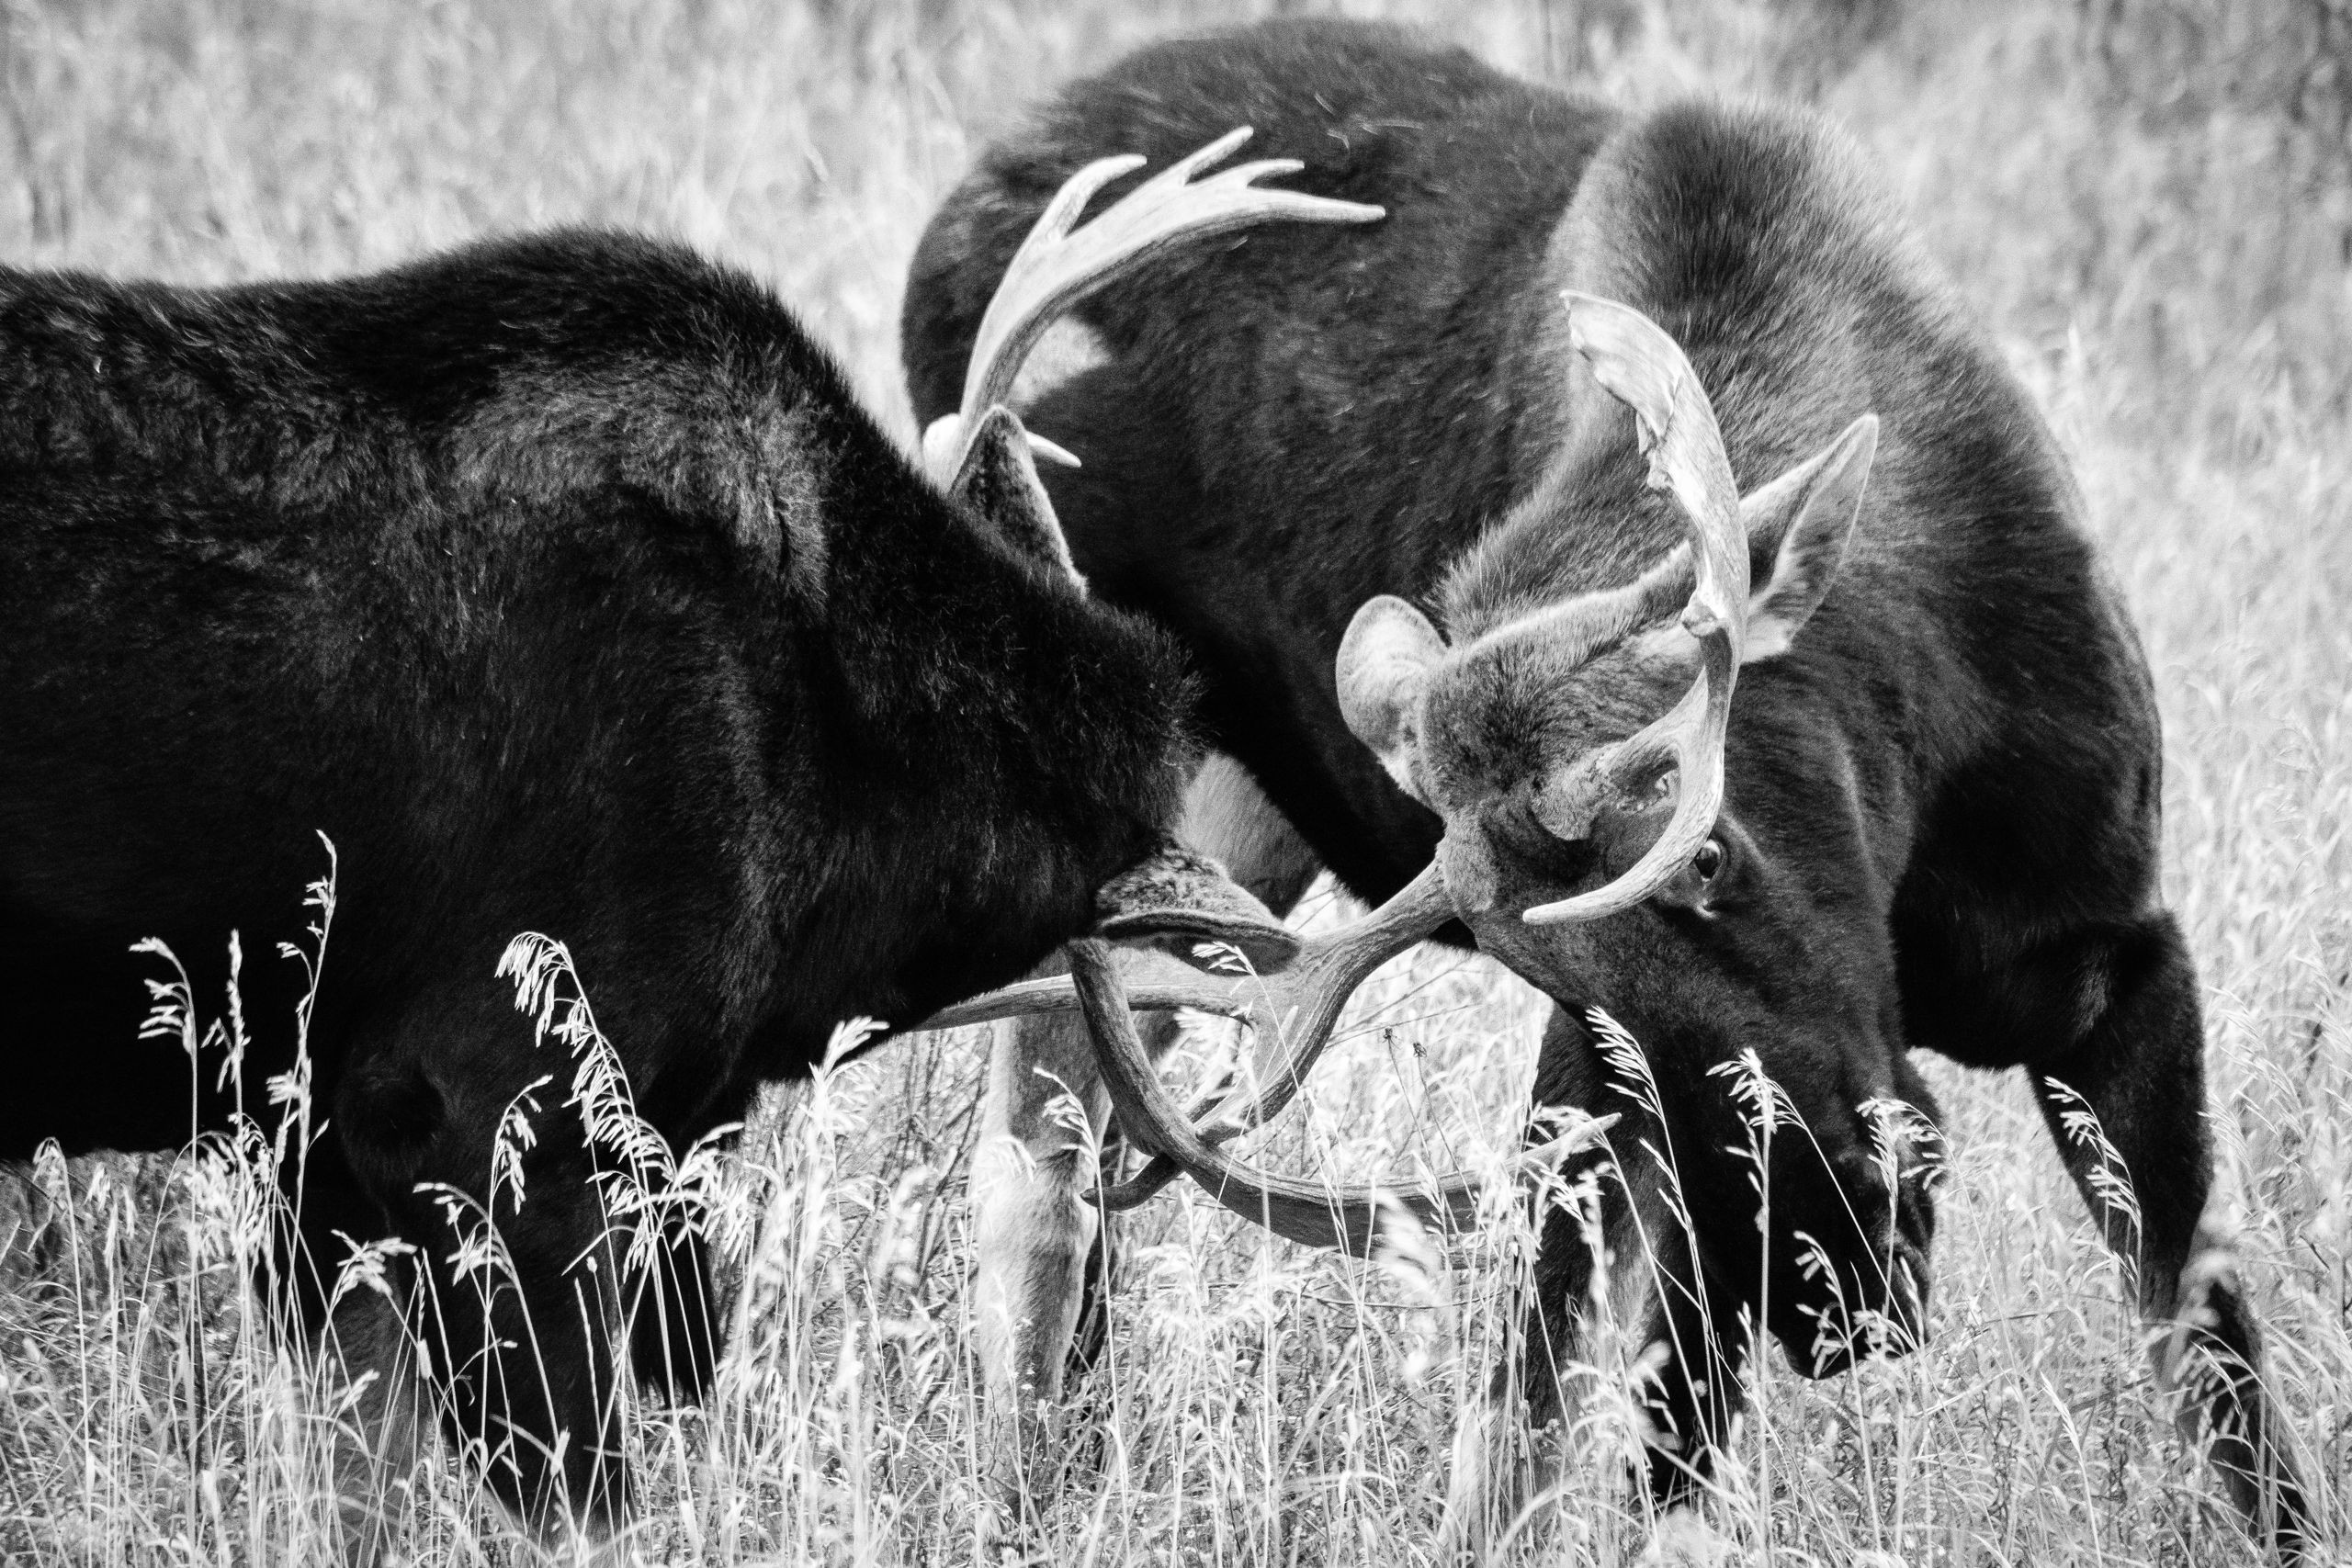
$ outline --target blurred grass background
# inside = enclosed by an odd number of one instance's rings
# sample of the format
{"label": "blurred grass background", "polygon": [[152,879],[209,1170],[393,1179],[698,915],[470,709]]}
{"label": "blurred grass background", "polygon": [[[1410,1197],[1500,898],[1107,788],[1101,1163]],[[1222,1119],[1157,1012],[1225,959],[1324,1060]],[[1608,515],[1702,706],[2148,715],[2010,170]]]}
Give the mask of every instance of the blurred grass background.
{"label": "blurred grass background", "polygon": [[[2146,641],[2167,722],[2168,877],[2207,983],[2216,1121],[2278,1382],[2342,1551],[2352,1431],[2352,7],[2343,0],[1353,0],[1290,7],[1414,20],[1508,68],[1641,104],[1700,91],[1810,100],[1850,127],[2052,417]],[[986,140],[1017,126],[1023,104],[1146,39],[1263,15],[1250,0],[372,4],[361,0],[0,0],[0,263],[206,283],[368,269],[485,233],[571,222],[672,233],[774,282],[902,438],[912,439],[893,342],[900,277],[923,220]],[[1714,1519],[1734,1551],[1792,1562],[2222,1563],[2252,1556],[2154,1395],[2126,1283],[2099,1248],[2018,1082],[1936,1070],[1956,1142],[1928,1350],[1817,1386],[1769,1369]],[[769,1108],[724,1219],[747,1261],[737,1351],[707,1413],[647,1412],[636,1452],[653,1502],[639,1550],[670,1561],[963,1562],[979,1551],[962,1192],[978,1044],[914,1041]],[[1139,1222],[1109,1365],[1083,1394],[1068,1497],[1039,1535],[1053,1562],[1407,1562],[1426,1560],[1454,1412],[1486,1377],[1525,1228],[1503,1224],[1436,1282],[1299,1254],[1184,1198]],[[1,1183],[0,1452],[0,1559],[36,1562],[301,1562],[327,1550],[320,1432],[333,1397],[257,1329],[234,1286],[238,1173],[216,1166],[83,1162]],[[1352,1176],[1498,1153],[1515,1137],[1541,1007],[1490,966],[1425,953],[1374,987],[1278,1145],[1284,1161]],[[446,1463],[419,1481],[402,1551],[419,1561],[522,1561],[527,1550]],[[1571,1478],[1543,1561],[1620,1561],[1645,1534],[1605,1464]]]}

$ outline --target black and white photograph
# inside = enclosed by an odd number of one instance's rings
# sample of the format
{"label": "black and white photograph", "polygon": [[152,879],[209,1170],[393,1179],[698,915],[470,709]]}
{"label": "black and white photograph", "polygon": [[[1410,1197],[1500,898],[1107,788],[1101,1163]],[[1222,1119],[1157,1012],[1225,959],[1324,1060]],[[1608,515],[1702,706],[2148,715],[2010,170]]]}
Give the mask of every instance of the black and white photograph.
{"label": "black and white photograph", "polygon": [[2352,0],[0,0],[0,1566],[931,1568],[2324,1568],[2352,1561]]}

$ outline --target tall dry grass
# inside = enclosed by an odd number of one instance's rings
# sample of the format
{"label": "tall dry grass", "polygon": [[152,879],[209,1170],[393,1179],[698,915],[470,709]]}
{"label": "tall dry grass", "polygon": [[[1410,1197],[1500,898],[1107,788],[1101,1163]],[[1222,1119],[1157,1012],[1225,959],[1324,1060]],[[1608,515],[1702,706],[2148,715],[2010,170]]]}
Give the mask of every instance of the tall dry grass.
{"label": "tall dry grass", "polygon": [[[1807,96],[1851,126],[2052,413],[2146,640],[2167,723],[2168,880],[2207,982],[2216,1119],[2279,1387],[2342,1551],[2352,1445],[2352,457],[2345,434],[2352,361],[2352,197],[2334,104],[2352,72],[2325,0],[2106,0],[2095,6],[1842,0],[1425,4],[1391,6],[1530,74],[1578,71],[1629,102],[1711,90]],[[899,276],[929,209],[1024,100],[1149,37],[1255,15],[1253,5],[944,0],[774,7],[725,0],[506,6],[0,0],[0,260],[199,281],[368,268],[494,230],[585,221],[662,230],[770,277],[906,435],[892,338]],[[716,1215],[737,1280],[728,1364],[706,1410],[639,1412],[630,1453],[649,1502],[639,1549],[665,1560],[933,1562],[978,1553],[977,1383],[966,1292],[975,1040],[910,1041],[773,1098],[723,1176]],[[1768,1361],[1712,1518],[1741,1555],[1811,1562],[2230,1562],[2252,1556],[2152,1389],[2128,1288],[2064,1179],[2020,1083],[1932,1068],[1953,1136],[1930,1345],[1916,1356],[1815,1385]],[[1036,1544],[1054,1562],[1407,1562],[1426,1560],[1452,1428],[1510,1330],[1505,1293],[1527,1258],[1524,1224],[1497,1224],[1453,1268],[1359,1267],[1289,1249],[1181,1192],[1134,1223],[1106,1359],[1076,1397],[1066,1486]],[[222,1156],[175,1162],[48,1162],[1,1192],[0,1554],[37,1562],[307,1562],[331,1543],[334,1381],[285,1349],[243,1278],[263,1224],[251,1165]],[[1350,1178],[1500,1157],[1516,1135],[1541,1002],[1487,964],[1422,953],[1376,980],[1269,1157]],[[1614,1562],[1648,1534],[1607,1460],[1628,1412],[1604,1398],[1535,1558]],[[402,1553],[418,1562],[521,1561],[528,1549],[444,1454],[403,1495]]]}

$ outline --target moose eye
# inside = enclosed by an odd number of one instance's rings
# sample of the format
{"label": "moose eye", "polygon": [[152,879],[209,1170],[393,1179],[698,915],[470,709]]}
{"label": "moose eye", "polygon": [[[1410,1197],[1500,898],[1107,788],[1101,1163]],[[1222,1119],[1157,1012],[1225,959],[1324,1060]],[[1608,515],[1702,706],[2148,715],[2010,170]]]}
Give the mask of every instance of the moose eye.
{"label": "moose eye", "polygon": [[1722,870],[1725,861],[1725,852],[1719,840],[1710,838],[1695,853],[1691,864],[1693,872],[1703,882],[1712,882]]}

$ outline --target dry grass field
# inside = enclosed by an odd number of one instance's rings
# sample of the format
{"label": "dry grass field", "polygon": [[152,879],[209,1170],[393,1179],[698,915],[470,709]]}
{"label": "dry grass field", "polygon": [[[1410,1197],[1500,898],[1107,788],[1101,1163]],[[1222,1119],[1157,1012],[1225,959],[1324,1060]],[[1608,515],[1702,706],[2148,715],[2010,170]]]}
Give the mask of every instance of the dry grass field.
{"label": "dry grass field", "polygon": [[[2050,412],[2145,639],[2167,722],[2167,885],[2202,966],[2221,1159],[2293,1433],[2342,1556],[2352,1454],[2352,20],[2339,0],[1402,0],[1389,7],[1524,73],[1586,80],[1632,103],[1700,91],[1806,96],[1849,124]],[[1255,16],[1257,0],[551,0],[470,6],[457,0],[0,0],[0,263],[207,282],[367,269],[488,232],[584,221],[673,233],[772,281],[910,441],[893,338],[900,278],[927,212],[1024,101],[1148,39]],[[707,1410],[645,1409],[631,1436],[648,1508],[633,1547],[648,1562],[929,1563],[983,1558],[965,1189],[982,1043],[967,1034],[906,1042],[774,1098],[718,1180],[716,1224],[740,1272],[728,1362]],[[1736,1560],[1812,1564],[2231,1563],[2255,1559],[2154,1389],[2124,1272],[2103,1252],[2018,1081],[1929,1066],[1953,1138],[1928,1347],[1817,1385],[1768,1362],[1710,1519]],[[1272,1241],[1179,1190],[1131,1224],[1109,1358],[1076,1396],[1063,1498],[1030,1544],[1055,1563],[1429,1562],[1455,1414],[1487,1377],[1529,1232],[1508,1218],[1464,1246],[1453,1267],[1355,1266]],[[250,1174],[220,1157],[54,1163],[0,1180],[0,1562],[300,1563],[332,1550],[332,1383],[279,1348],[241,1269],[260,1235]],[[1430,951],[1377,978],[1267,1158],[1351,1179],[1500,1155],[1517,1137],[1542,1003],[1492,966]],[[1531,1562],[1628,1562],[1650,1533],[1606,1457],[1626,1439],[1624,1410],[1596,1409],[1582,1464],[1518,1551]],[[403,1495],[402,1558],[430,1563],[531,1562],[535,1552],[444,1455]]]}

